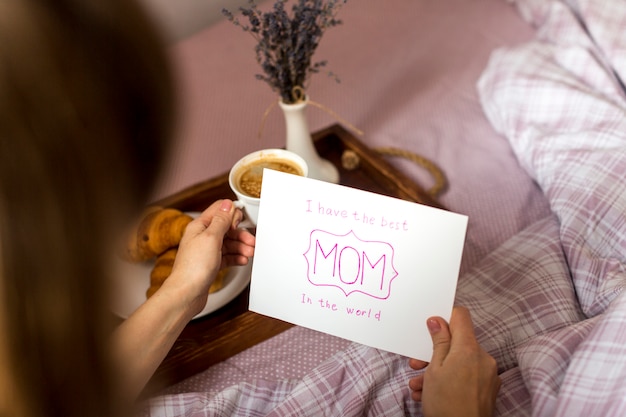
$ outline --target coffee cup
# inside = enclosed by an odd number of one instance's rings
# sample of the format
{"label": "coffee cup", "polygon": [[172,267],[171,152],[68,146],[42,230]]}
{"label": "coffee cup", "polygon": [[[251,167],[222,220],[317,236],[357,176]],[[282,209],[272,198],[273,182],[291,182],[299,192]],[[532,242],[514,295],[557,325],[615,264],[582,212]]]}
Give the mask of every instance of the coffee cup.
{"label": "coffee cup", "polygon": [[293,152],[282,149],[265,149],[250,153],[242,158],[234,164],[229,173],[229,183],[230,187],[235,194],[238,200],[236,205],[242,208],[248,220],[255,226],[257,222],[260,201],[260,197],[263,169],[266,168],[306,177],[308,174],[308,167],[303,158]]}

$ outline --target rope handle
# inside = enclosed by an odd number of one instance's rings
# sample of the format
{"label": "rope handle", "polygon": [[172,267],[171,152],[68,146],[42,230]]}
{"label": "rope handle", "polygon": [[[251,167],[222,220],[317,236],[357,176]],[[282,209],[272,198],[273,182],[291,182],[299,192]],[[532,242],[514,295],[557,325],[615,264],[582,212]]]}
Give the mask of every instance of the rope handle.
{"label": "rope handle", "polygon": [[[441,168],[432,161],[422,156],[412,152],[392,147],[380,147],[372,149],[375,153],[385,156],[402,157],[411,161],[428,171],[434,181],[434,185],[430,189],[426,190],[427,194],[436,199],[440,194],[448,188],[448,180]],[[342,167],[347,170],[352,170],[357,169],[360,163],[360,158],[357,153],[351,150],[345,150],[342,155],[341,160]]]}
{"label": "rope handle", "polygon": [[372,150],[382,155],[396,157],[401,157],[409,160],[428,171],[434,181],[434,185],[426,191],[431,197],[436,198],[448,188],[448,180],[442,169],[434,162],[427,158],[415,153],[401,149],[390,147],[379,147]]}

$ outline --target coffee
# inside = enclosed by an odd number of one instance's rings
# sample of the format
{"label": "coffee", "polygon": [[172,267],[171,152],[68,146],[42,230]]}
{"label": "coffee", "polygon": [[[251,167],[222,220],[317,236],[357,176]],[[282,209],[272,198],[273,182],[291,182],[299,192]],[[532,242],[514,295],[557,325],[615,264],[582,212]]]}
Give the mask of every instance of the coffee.
{"label": "coffee", "polygon": [[292,161],[269,156],[267,156],[245,165],[238,169],[235,175],[235,183],[238,189],[243,193],[251,197],[258,198],[260,197],[263,169],[266,168],[302,176],[304,175],[302,168]]}

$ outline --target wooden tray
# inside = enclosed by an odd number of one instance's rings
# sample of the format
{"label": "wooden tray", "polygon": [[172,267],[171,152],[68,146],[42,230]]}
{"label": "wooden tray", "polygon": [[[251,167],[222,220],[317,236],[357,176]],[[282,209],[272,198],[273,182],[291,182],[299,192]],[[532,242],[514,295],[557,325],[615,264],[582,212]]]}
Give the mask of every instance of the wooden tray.
{"label": "wooden tray", "polygon": [[[204,317],[192,321],[184,330],[146,388],[145,394],[149,395],[167,386],[178,382],[290,328],[291,324],[248,311],[249,286],[234,300],[220,309]],[[442,208],[440,204],[404,174],[393,167],[378,154],[363,144],[350,133],[339,125],[334,125],[314,134],[315,143],[320,155],[334,163],[339,168],[341,184],[407,200]],[[219,176],[196,185],[154,203],[163,206],[177,208],[184,211],[202,211],[215,200],[223,198],[236,199],[228,184],[228,172]],[[343,153],[347,150],[352,151],[360,159],[357,169],[348,170],[342,167],[341,160]]]}

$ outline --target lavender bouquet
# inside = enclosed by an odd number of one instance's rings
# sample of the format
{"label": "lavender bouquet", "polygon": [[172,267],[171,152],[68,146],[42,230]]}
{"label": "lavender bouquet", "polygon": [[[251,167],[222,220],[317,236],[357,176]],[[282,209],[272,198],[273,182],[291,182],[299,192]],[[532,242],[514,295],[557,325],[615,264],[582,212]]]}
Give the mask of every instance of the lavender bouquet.
{"label": "lavender bouquet", "polygon": [[[272,89],[280,95],[284,103],[289,104],[296,103],[304,98],[305,85],[311,74],[318,73],[327,64],[326,60],[312,63],[313,55],[326,29],[341,24],[340,20],[336,19],[337,12],[348,0],[297,0],[293,6],[291,17],[286,10],[287,0],[277,0],[270,11],[264,12],[259,10],[254,0],[249,0],[249,7],[240,9],[242,16],[248,19],[248,23],[242,23],[228,9],[223,9],[223,14],[233,23],[252,35],[258,41],[254,51],[264,74],[256,74],[257,78],[268,83]],[[338,80],[330,71],[331,76]]]}

